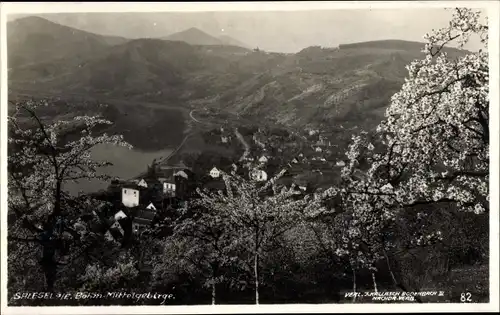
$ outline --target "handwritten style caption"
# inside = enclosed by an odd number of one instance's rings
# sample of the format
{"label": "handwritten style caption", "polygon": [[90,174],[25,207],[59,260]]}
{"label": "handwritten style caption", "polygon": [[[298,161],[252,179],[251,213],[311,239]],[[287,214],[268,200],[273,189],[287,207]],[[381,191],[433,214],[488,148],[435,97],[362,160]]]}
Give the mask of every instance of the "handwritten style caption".
{"label": "handwritten style caption", "polygon": [[161,305],[165,304],[169,300],[175,299],[174,294],[158,293],[154,293],[148,292],[144,293],[128,292],[108,292],[104,293],[82,292],[56,293],[52,292],[16,292],[13,297],[14,300],[18,300],[22,299],[27,300],[44,299],[73,300],[96,299],[132,299],[136,301],[148,299],[151,300],[161,300]]}

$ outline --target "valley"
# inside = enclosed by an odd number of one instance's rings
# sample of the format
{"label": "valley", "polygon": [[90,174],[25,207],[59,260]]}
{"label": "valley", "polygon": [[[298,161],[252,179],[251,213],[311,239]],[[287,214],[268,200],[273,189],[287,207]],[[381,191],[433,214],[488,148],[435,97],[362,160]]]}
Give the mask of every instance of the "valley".
{"label": "valley", "polygon": [[[219,39],[193,28],[161,39],[130,39],[97,35],[57,24],[38,17],[26,17],[9,23],[9,98],[13,100],[29,97],[50,98],[78,104],[81,111],[85,111],[85,103],[106,104],[91,111],[114,122],[110,132],[122,134],[127,141],[146,156],[151,152],[168,152],[158,159],[162,164],[177,163],[186,155],[200,154],[205,150],[226,151],[212,148],[216,144],[202,140],[213,130],[223,126],[233,131],[243,127],[283,130],[298,134],[306,129],[319,129],[326,134],[336,134],[331,139],[339,152],[344,152],[353,130],[371,130],[380,122],[391,95],[400,88],[406,74],[405,66],[414,59],[422,56],[420,50],[424,44],[394,40],[342,45],[332,48],[316,46],[308,47],[295,54],[276,53],[247,48],[245,44],[231,38]],[[463,52],[451,49],[449,53],[458,55]],[[245,150],[240,142],[236,151]],[[122,172],[120,176],[129,176],[130,172]],[[29,46],[37,44],[36,52]]]}

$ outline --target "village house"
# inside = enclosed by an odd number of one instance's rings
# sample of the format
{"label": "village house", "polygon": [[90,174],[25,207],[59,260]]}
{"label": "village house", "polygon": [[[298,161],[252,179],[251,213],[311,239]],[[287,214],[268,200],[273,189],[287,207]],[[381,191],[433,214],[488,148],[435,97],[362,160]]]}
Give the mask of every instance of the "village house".
{"label": "village house", "polygon": [[266,172],[262,170],[252,170],[250,173],[250,177],[252,180],[261,181],[266,181],[268,177],[268,176]]}
{"label": "village house", "polygon": [[111,229],[116,229],[121,233],[119,234],[124,235],[124,230],[122,226],[121,225],[118,220],[114,222],[110,228]]}
{"label": "village house", "polygon": [[221,142],[224,143],[228,143],[229,139],[227,136],[221,136]]}
{"label": "village house", "polygon": [[322,152],[323,151],[321,147],[320,148],[319,146],[315,148],[315,151],[318,152]]}
{"label": "village house", "polygon": [[[124,222],[123,218],[118,220],[114,220],[114,221],[106,232],[105,235],[105,239],[109,241],[115,242],[119,242],[123,240],[125,236],[125,231],[122,222]],[[120,210],[117,214],[121,212]],[[116,213],[115,216],[116,217]]]}
{"label": "village house", "polygon": [[140,193],[139,189],[133,188],[129,186],[125,186],[123,187],[122,188],[122,203],[124,206],[129,208],[138,206],[139,205]]}
{"label": "village house", "polygon": [[119,211],[114,215],[114,219],[117,221],[122,219],[127,218],[127,215],[121,210]]}
{"label": "village house", "polygon": [[181,199],[188,198],[195,193],[197,184],[195,175],[190,169],[184,169],[174,174],[176,189],[175,193],[176,197]]}
{"label": "village house", "polygon": [[155,216],[155,212],[148,209],[146,209],[138,212],[132,221],[132,228],[133,232],[137,233],[140,232],[149,226],[150,226]]}
{"label": "village house", "polygon": [[175,183],[173,183],[169,181],[165,181],[164,183],[163,181],[163,193],[166,194],[173,196],[175,196],[176,187]]}
{"label": "village house", "polygon": [[181,177],[185,179],[188,179],[189,177],[185,170],[181,170],[177,172],[173,175],[176,177]]}
{"label": "village house", "polygon": [[220,171],[215,167],[214,167],[210,170],[209,175],[213,178],[218,178],[220,175]]}
{"label": "village house", "polygon": [[337,161],[336,164],[336,166],[340,167],[344,167],[345,166],[345,162],[343,161]]}
{"label": "village house", "polygon": [[264,155],[260,157],[258,161],[261,163],[266,163],[268,162],[268,158]]}

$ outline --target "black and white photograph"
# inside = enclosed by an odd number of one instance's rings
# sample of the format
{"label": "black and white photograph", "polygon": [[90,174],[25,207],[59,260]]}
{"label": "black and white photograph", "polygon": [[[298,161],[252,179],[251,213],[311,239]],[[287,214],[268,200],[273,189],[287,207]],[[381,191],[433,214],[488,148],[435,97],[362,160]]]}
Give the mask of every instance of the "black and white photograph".
{"label": "black and white photograph", "polygon": [[498,311],[498,194],[499,190],[498,27],[499,2],[494,1],[326,2],[183,3],[48,3],[1,3],[1,159],[2,314],[84,314],[113,312],[122,314],[194,312],[291,311],[362,311],[391,312],[395,310],[467,310]]}

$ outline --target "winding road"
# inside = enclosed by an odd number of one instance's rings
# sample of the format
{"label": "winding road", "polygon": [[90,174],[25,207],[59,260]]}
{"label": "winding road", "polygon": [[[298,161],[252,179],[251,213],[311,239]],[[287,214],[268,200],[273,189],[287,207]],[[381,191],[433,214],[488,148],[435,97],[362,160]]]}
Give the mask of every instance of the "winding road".
{"label": "winding road", "polygon": [[190,111],[189,115],[192,120],[198,123],[200,123],[202,122],[198,120],[193,116],[193,112],[195,111],[194,109]]}
{"label": "winding road", "polygon": [[240,160],[241,161],[245,160],[250,151],[250,147],[249,145],[241,134],[236,127],[234,130],[234,132],[237,138],[242,144],[245,148],[245,150]]}

